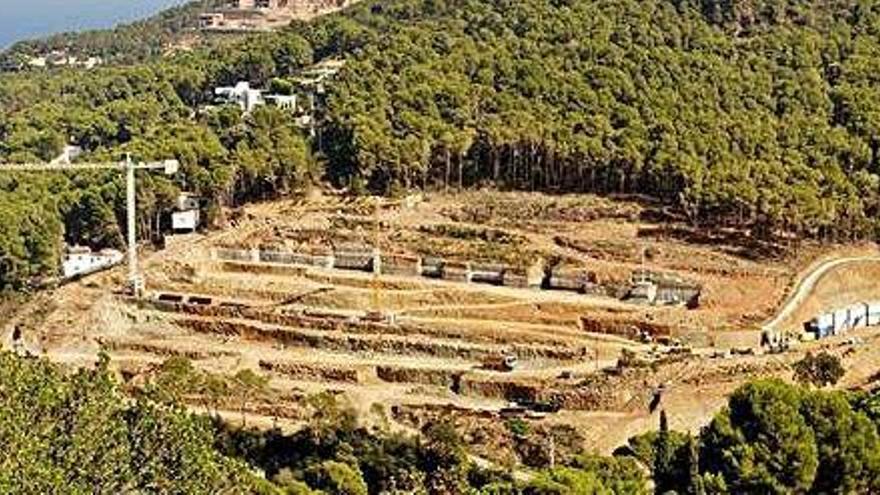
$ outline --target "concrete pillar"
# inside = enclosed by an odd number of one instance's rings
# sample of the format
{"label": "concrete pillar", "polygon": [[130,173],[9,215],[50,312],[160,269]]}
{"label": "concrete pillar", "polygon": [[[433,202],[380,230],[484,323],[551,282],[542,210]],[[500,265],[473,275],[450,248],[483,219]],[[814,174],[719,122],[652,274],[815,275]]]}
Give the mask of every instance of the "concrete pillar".
{"label": "concrete pillar", "polygon": [[128,261],[128,277],[129,287],[133,296],[137,297],[141,297],[145,290],[145,283],[138,270],[136,224],[136,196],[135,165],[131,159],[130,155],[127,155],[125,164],[126,170],[126,199],[127,221]]}
{"label": "concrete pillar", "polygon": [[540,258],[527,268],[526,272],[527,286],[530,287],[542,287],[544,276],[544,262]]}
{"label": "concrete pillar", "polygon": [[377,275],[380,275],[382,272],[382,265],[381,250],[374,247],[372,255],[372,272]]}

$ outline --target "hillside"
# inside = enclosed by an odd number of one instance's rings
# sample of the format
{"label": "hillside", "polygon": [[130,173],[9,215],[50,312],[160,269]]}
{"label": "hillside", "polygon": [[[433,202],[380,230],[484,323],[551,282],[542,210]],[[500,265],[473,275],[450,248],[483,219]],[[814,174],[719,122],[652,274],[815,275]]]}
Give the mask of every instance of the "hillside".
{"label": "hillside", "polygon": [[876,228],[878,170],[877,141],[877,2],[752,0],[732,2],[640,1],[461,1],[443,2],[397,1],[348,14],[358,22],[346,49],[352,60],[343,82],[332,89],[328,129],[332,134],[329,174],[359,174],[378,186],[432,183],[470,186],[487,180],[516,189],[641,193],[675,203],[696,224],[750,227],[756,235],[790,234],[843,239],[873,235]]}
{"label": "hillside", "polygon": [[161,55],[170,44],[180,42],[197,24],[199,15],[225,3],[224,0],[196,0],[177,7],[167,9],[147,19],[120,25],[112,29],[103,29],[80,32],[70,32],[53,35],[43,38],[18,42],[1,55],[12,60],[21,55],[34,55],[62,51],[71,56],[86,58],[95,56],[112,63],[132,63]]}
{"label": "hillside", "polygon": [[[675,215],[702,229],[733,228],[759,240],[793,242],[803,238],[844,241],[875,238],[880,203],[876,130],[880,119],[877,109],[877,1],[791,2],[764,0],[717,2],[586,0],[560,2],[459,0],[453,1],[393,0],[367,3],[277,33],[255,36],[231,46],[209,48],[126,67],[0,78],[0,160],[52,159],[68,139],[84,148],[90,157],[105,158],[130,150],[143,157],[174,155],[183,161],[183,173],[174,179],[220,206],[277,195],[322,179],[360,191],[365,186],[384,193],[416,188],[459,188],[491,183],[503,189],[642,194],[664,201]],[[310,62],[336,56],[349,60],[319,110],[317,139],[309,139],[296,129],[272,134],[285,117],[278,114],[254,120],[230,113],[194,112],[210,101],[213,87],[244,79],[261,86],[277,78],[293,80]],[[100,223],[119,214],[112,187],[101,193]],[[267,148],[297,149],[296,159],[265,162]],[[39,266],[44,256],[25,243],[11,251]],[[149,193],[168,198],[174,184],[147,184]],[[142,211],[146,225],[165,200],[157,200]],[[72,232],[71,217],[61,208],[68,232]],[[74,233],[69,241],[89,241]],[[18,183],[24,189],[47,186]]]}
{"label": "hillside", "polygon": [[[64,245],[125,249],[126,185],[120,168],[57,173],[0,170],[0,412],[0,493],[232,493],[320,495],[783,494],[880,493],[880,346],[876,306],[880,258],[880,0],[372,0],[288,27],[165,52],[196,14],[218,0],[202,0],[118,30],[66,35],[16,46],[19,54],[59,48],[112,61],[86,70],[68,65],[0,75],[0,163],[64,162],[73,144],[81,161],[178,159],[181,168],[171,176],[140,169],[137,176],[137,280],[120,264],[58,280]],[[198,228],[176,228],[171,211],[202,220]],[[804,324],[827,311],[835,313],[830,327]],[[77,247],[78,260],[94,264],[95,254]]]}

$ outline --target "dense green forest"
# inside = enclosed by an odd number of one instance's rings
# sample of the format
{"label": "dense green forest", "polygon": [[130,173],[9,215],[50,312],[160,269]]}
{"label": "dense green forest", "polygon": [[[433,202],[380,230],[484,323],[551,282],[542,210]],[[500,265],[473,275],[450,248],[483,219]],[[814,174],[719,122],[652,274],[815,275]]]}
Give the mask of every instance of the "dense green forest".
{"label": "dense green forest", "polygon": [[357,173],[375,180],[417,185],[427,181],[464,186],[490,181],[509,187],[558,191],[589,191],[649,194],[680,206],[695,224],[750,226],[758,236],[789,233],[839,239],[875,236],[878,201],[878,70],[880,2],[767,0],[701,1],[464,1],[389,2],[360,8],[358,41],[345,76],[332,90],[328,127],[334,139],[329,174]]}
{"label": "dense green forest", "polygon": [[[418,436],[393,432],[385,421],[364,427],[353,409],[329,393],[306,398],[309,421],[296,433],[248,428],[234,419],[220,421],[210,403],[197,400],[199,410],[211,410],[211,416],[196,415],[181,404],[185,397],[241,398],[266,385],[264,379],[248,371],[226,378],[199,371],[183,358],[169,358],[143,385],[120,384],[103,357],[94,369],[69,372],[45,360],[4,353],[0,357],[0,490],[4,493],[215,493],[372,495],[402,493],[432,495],[636,495],[659,494],[779,494],[876,493],[880,486],[880,395],[817,391],[772,380],[747,384],[730,396],[729,403],[696,437],[670,430],[662,412],[658,431],[634,437],[611,457],[596,456],[583,450],[558,451],[554,462],[538,449],[524,466],[477,467],[469,456],[462,434],[447,422],[428,423]],[[522,436],[536,435],[525,422],[508,422],[508,428]],[[547,439],[535,438],[533,445],[547,445]]]}
{"label": "dense green forest", "polygon": [[[695,226],[742,228],[763,239],[803,237],[840,241],[877,238],[880,203],[880,106],[880,2],[873,0],[501,0],[372,0],[309,23],[297,23],[280,33],[256,35],[235,45],[210,46],[164,58],[94,70],[0,76],[0,160],[50,160],[68,140],[85,147],[88,158],[116,158],[129,151],[139,158],[179,157],[185,168],[174,179],[146,178],[141,223],[144,238],[159,229],[156,218],[179,187],[209,197],[212,207],[279,195],[325,178],[341,186],[392,193],[409,188],[456,188],[483,185],[554,192],[638,193],[658,198],[675,207]],[[243,117],[230,108],[202,112],[214,86],[245,79],[257,85],[291,77],[309,63],[329,57],[344,57],[349,64],[328,87],[316,139],[307,138],[284,113],[268,109]],[[121,216],[118,185],[83,175],[32,183],[33,179],[3,177],[4,188],[19,198],[35,197],[26,191],[44,188],[41,208],[58,211],[59,222],[45,221],[39,235],[104,246],[118,241],[118,227],[99,231]],[[0,286],[16,288],[53,263],[42,239],[33,241],[26,232],[21,238],[0,241],[0,260],[18,271],[0,273]],[[29,206],[0,210],[4,224],[17,225]]]}

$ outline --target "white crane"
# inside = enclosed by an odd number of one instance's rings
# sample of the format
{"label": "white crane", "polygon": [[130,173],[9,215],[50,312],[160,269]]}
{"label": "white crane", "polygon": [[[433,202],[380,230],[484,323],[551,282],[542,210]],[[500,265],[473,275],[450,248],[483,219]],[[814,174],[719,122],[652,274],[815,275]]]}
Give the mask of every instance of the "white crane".
{"label": "white crane", "polygon": [[127,213],[128,287],[134,296],[140,296],[144,290],[144,280],[138,270],[136,224],[136,195],[135,170],[163,170],[166,175],[173,175],[179,170],[179,162],[175,160],[170,160],[147,162],[135,162],[127,155],[125,160],[121,162],[83,163],[0,163],[0,171],[31,172],[56,172],[90,170],[118,170],[127,174],[127,194],[126,209]]}

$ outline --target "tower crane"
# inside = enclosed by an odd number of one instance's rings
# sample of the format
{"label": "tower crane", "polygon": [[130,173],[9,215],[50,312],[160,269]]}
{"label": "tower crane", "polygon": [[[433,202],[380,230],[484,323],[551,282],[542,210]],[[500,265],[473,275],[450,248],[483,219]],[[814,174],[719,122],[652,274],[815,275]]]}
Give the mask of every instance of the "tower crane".
{"label": "tower crane", "polygon": [[128,154],[123,162],[67,163],[0,163],[0,172],[59,172],[93,170],[117,170],[126,174],[127,247],[128,255],[128,288],[134,296],[141,296],[145,287],[144,280],[138,269],[136,225],[136,195],[135,170],[146,170],[150,171],[161,170],[167,175],[174,175],[179,170],[179,162],[175,160],[170,160],[146,162],[134,162]]}

